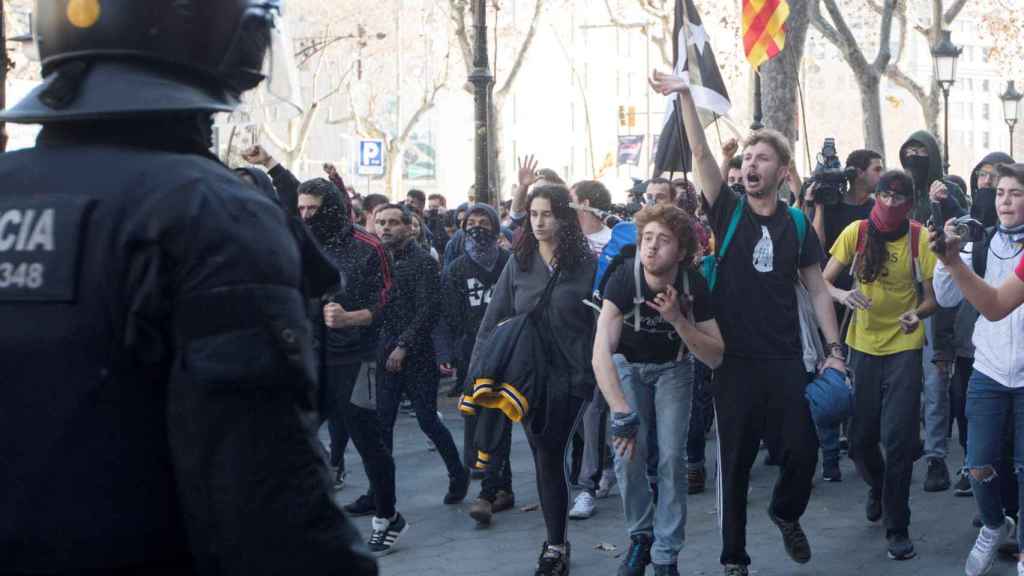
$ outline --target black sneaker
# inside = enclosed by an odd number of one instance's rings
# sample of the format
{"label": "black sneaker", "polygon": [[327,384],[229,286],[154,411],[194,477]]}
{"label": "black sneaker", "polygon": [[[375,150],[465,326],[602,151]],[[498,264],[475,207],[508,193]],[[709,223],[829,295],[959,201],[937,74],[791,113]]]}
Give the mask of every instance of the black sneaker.
{"label": "black sneaker", "polygon": [[973,497],[973,489],[970,480],[969,474],[966,472],[961,472],[957,482],[954,487],[954,496],[961,497]]}
{"label": "black sneaker", "polygon": [[872,523],[877,522],[882,518],[882,504],[880,495],[873,489],[869,491],[865,511],[867,520]]}
{"label": "black sneaker", "polygon": [[444,504],[449,505],[458,503],[464,500],[468,492],[470,484],[470,478],[469,474],[466,470],[462,470],[458,476],[450,478],[449,488],[447,493],[444,498]]}
{"label": "black sneaker", "polygon": [[916,553],[907,531],[891,531],[887,533],[888,549],[887,553],[889,558],[895,560],[908,560],[915,557]]}
{"label": "black sneaker", "polygon": [[929,492],[938,492],[950,489],[950,477],[944,460],[936,458],[931,458],[928,462],[928,470],[926,479],[924,485],[924,491]]}
{"label": "black sneaker", "polygon": [[350,516],[357,517],[370,515],[376,512],[375,502],[368,495],[364,494],[351,503],[343,507],[343,510]]}
{"label": "black sneaker", "polygon": [[779,529],[783,538],[785,550],[792,560],[798,563],[803,564],[809,562],[811,558],[811,550],[807,538],[798,521],[786,521],[776,516],[769,507],[768,513],[771,520]]}
{"label": "black sneaker", "polygon": [[727,564],[723,566],[724,570],[724,576],[748,576],[749,573],[747,565],[733,564]]}
{"label": "black sneaker", "polygon": [[663,565],[659,564],[653,564],[654,568],[654,576],[679,576],[679,572],[677,567],[674,563],[672,564]]}
{"label": "black sneaker", "polygon": [[408,526],[404,518],[401,514],[396,512],[394,519],[390,520],[383,518],[374,517],[372,520],[372,532],[368,542],[368,547],[372,553],[379,556],[386,555],[393,551],[394,547],[397,543],[399,537],[407,530]]}
{"label": "black sneaker", "polygon": [[652,536],[645,534],[637,534],[631,536],[631,543],[618,570],[618,576],[643,576],[647,567],[651,562],[650,552],[653,542]]}
{"label": "black sneaker", "polygon": [[827,462],[823,464],[823,479],[828,482],[842,482],[842,474],[838,462]]}
{"label": "black sneaker", "polygon": [[535,576],[567,576],[569,573],[570,551],[570,546],[568,542],[564,543],[565,551],[563,552],[551,547],[545,542],[542,547],[542,552],[539,558]]}

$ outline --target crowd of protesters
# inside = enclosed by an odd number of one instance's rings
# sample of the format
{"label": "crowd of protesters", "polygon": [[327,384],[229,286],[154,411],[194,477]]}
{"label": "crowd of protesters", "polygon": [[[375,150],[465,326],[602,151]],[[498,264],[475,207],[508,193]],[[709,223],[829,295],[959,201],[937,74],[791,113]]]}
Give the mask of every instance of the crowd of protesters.
{"label": "crowd of protesters", "polygon": [[[747,575],[751,561],[745,547],[750,470],[761,447],[780,471],[768,510],[792,561],[810,562],[811,544],[799,521],[807,508],[821,450],[821,478],[840,483],[839,459],[846,450],[867,487],[864,503],[867,521],[884,523],[888,558],[912,559],[910,483],[914,461],[927,458],[926,492],[948,491],[947,431],[955,420],[966,459],[956,472],[954,495],[976,497],[980,532],[964,566],[967,575],[985,574],[999,549],[1019,549],[1016,526],[1024,455],[1024,362],[1015,345],[1024,330],[1019,304],[1024,298],[1024,167],[1002,152],[985,156],[965,182],[943,172],[940,148],[928,132],[914,133],[900,149],[901,169],[886,171],[881,154],[860,149],[847,157],[849,186],[839,203],[825,204],[815,197],[820,185],[801,186],[786,138],[768,129],[725,143],[719,159],[711,152],[685,81],[656,73],[650,83],[663,94],[677,93],[694,158],[696,181],[654,178],[645,183],[643,208],[624,221],[611,219],[612,195],[599,181],[565,182],[530,156],[519,161],[518,187],[501,209],[471,201],[449,210],[445,196],[412,189],[399,204],[381,195],[357,196],[328,164],[325,176],[302,183],[258,146],[246,152],[246,160],[267,170],[239,169],[239,176],[265,190],[302,221],[342,279],[309,306],[318,327],[321,414],[329,432],[336,490],[345,486],[345,449],[350,438],[364,465],[371,489],[344,507],[351,516],[373,516],[369,548],[378,553],[390,552],[408,526],[396,507],[393,428],[404,401],[443,462],[450,480],[444,504],[465,500],[473,478],[482,482],[468,514],[483,527],[515,504],[511,470],[530,466],[511,462],[512,423],[522,422],[529,442],[546,532],[535,574],[568,575],[571,556],[567,519],[585,520],[595,514],[595,501],[619,487],[628,544],[619,575],[673,575],[685,538],[687,496],[706,490],[705,437],[716,421],[718,470],[723,572],[731,576]],[[852,417],[826,423],[812,408],[807,388],[830,371],[841,375],[849,393]],[[438,412],[438,395],[445,392],[457,401],[465,420],[461,450]],[[969,245],[960,224],[969,215],[980,223],[981,235]],[[451,375],[453,387],[439,392],[440,381]]]}

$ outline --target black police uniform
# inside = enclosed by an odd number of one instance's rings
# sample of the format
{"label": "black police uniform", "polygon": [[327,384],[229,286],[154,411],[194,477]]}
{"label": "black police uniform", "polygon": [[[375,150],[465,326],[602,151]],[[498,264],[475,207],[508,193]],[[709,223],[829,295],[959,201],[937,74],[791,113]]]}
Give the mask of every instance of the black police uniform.
{"label": "black police uniform", "polygon": [[[353,545],[358,536],[332,500],[314,429],[316,385],[298,245],[283,211],[208,154],[211,112],[231,108],[240,93],[259,82],[258,66],[280,7],[275,0],[212,0],[202,3],[161,0],[104,4],[102,11],[70,10],[61,0],[38,0],[36,21],[45,82],[16,107],[0,114],[2,120],[45,124],[36,148],[0,156],[0,439],[0,574],[376,574],[375,562]],[[217,87],[218,74],[241,81]],[[226,37],[224,45],[206,53],[213,41]],[[188,65],[203,68],[190,76]],[[176,58],[174,66],[155,64]]]}
{"label": "black police uniform", "polygon": [[38,148],[0,156],[0,312],[0,469],[0,570],[59,573],[83,569],[152,569],[203,573],[264,574],[367,574],[371,563],[350,549],[356,536],[328,495],[311,428],[315,385],[309,325],[305,315],[298,252],[283,212],[217,163],[201,157],[64,140],[59,129],[45,129]]}

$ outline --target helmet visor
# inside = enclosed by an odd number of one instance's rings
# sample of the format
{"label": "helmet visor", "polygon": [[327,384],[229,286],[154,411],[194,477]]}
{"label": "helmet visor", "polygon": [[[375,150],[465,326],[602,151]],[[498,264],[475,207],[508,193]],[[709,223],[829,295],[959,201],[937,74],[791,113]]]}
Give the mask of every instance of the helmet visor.
{"label": "helmet visor", "polygon": [[224,65],[222,74],[239,93],[246,93],[244,100],[264,109],[278,119],[288,119],[299,115],[303,108],[296,64],[294,60],[293,47],[284,21],[277,5],[273,3],[267,6],[249,10],[243,19],[242,24]]}
{"label": "helmet visor", "polygon": [[278,107],[278,118],[291,118],[299,115],[304,111],[297,67],[294,57],[294,48],[284,19],[274,11],[271,16],[270,41],[264,60],[262,70],[265,80],[258,89],[262,100],[265,106]]}

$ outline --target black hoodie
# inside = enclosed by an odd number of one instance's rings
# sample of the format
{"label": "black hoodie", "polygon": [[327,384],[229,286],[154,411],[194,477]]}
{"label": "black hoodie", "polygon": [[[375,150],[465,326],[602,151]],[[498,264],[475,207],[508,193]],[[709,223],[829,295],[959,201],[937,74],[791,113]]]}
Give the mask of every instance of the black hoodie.
{"label": "black hoodie", "polygon": [[998,218],[995,206],[994,192],[983,191],[979,197],[977,173],[982,166],[988,164],[995,166],[999,164],[1011,164],[1015,162],[1011,156],[1003,152],[992,152],[984,157],[974,168],[970,176],[970,186],[972,203],[970,212],[972,217],[978,220],[987,228],[998,225]]}
{"label": "black hoodie", "polygon": [[302,262],[304,289],[308,296],[319,296],[338,284],[338,270],[322,252],[308,230],[303,224],[297,213],[289,211],[282,203],[272,180],[263,170],[251,167],[241,167],[235,169],[236,173],[248,175],[258,190],[266,197],[280,206],[289,216],[289,225],[294,235],[299,243]]}
{"label": "black hoodie", "polygon": [[[942,150],[936,138],[928,131],[922,130],[913,133],[901,147],[899,155],[902,167],[913,174],[915,181],[915,192],[914,207],[911,213],[911,217],[918,222],[926,223],[931,215],[929,192],[932,183],[944,177]],[[906,149],[912,144],[918,144],[924,146],[928,151],[929,166],[926,177],[922,178],[920,174],[914,174],[907,164]],[[961,209],[967,205],[964,193],[954,182],[946,181],[947,186],[950,190],[950,197],[955,199]]]}
{"label": "black hoodie", "polygon": [[[442,282],[443,315],[451,330],[456,343],[456,349],[464,363],[468,364],[485,311],[493,296],[494,288],[511,254],[506,250],[497,246],[498,257],[493,269],[489,270],[478,264],[464,252],[450,263],[444,271]],[[500,221],[494,209],[485,204],[479,204],[467,213],[467,219],[472,212],[478,211],[487,215],[491,221],[493,230],[500,230]]]}
{"label": "black hoodie", "polygon": [[[340,271],[340,282],[335,289],[326,294],[315,312],[320,326],[326,330],[325,362],[332,364],[346,364],[373,359],[376,349],[378,324],[390,282],[390,268],[387,255],[378,240],[363,229],[350,222],[348,209],[337,190],[324,195],[322,205],[307,222],[310,231],[323,251]],[[322,304],[328,301],[338,303],[347,311],[370,310],[374,318],[374,325],[339,329],[326,329],[322,315]]]}

